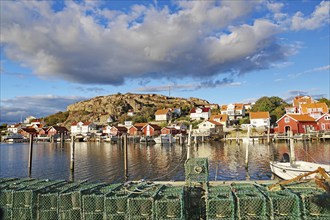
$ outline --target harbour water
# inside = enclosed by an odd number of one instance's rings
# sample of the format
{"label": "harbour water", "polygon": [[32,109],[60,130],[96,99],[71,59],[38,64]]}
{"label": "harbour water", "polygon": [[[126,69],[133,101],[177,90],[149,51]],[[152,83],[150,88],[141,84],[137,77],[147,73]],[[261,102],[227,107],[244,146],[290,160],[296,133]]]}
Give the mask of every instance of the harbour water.
{"label": "harbour water", "polygon": [[[92,142],[79,142],[75,143],[75,162],[74,173],[70,172],[70,143],[65,143],[64,148],[58,143],[38,142],[40,143],[34,143],[32,169],[31,177],[45,179],[84,180],[95,182],[100,182],[115,183],[124,181],[124,159],[123,161],[124,150],[116,144]],[[233,180],[268,180],[272,178],[272,174],[269,165],[269,160],[276,160],[280,159],[282,154],[289,151],[288,146],[285,142],[274,144],[269,146],[262,144],[243,144],[239,145],[220,142],[214,142],[210,143],[201,143],[191,146],[191,157],[207,157],[209,161],[209,180],[216,180],[220,181]],[[140,144],[128,144],[128,180],[140,180],[142,179],[156,181],[181,181],[185,179],[184,172],[184,163],[187,157],[187,147],[178,145],[154,145],[148,146]],[[28,167],[29,143],[17,143],[11,144],[5,143],[1,143],[0,148],[0,178],[5,177],[28,177]],[[330,164],[330,142],[295,142],[296,159],[318,162],[326,164]],[[245,154],[248,145],[249,153],[248,169],[246,169]]]}

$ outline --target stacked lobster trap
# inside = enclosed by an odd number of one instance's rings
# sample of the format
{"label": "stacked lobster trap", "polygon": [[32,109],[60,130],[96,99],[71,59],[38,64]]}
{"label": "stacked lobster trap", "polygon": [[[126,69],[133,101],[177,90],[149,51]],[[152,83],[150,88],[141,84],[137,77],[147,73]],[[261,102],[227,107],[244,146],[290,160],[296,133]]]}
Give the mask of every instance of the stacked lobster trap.
{"label": "stacked lobster trap", "polygon": [[0,206],[4,220],[39,220],[74,220],[78,219],[87,220],[134,220],[139,219],[172,220],[195,219],[222,220],[241,220],[245,219],[254,220],[260,220],[267,219],[271,220],[318,219],[330,219],[330,193],[317,188],[316,184],[304,183],[286,185],[282,190],[271,191],[268,184],[262,185],[249,182],[241,183],[209,182],[209,170],[207,158],[191,158],[186,161],[184,166],[186,179],[185,183],[136,181],[131,182],[111,184],[103,183],[89,183],[85,181],[75,182],[31,179],[32,178],[0,178]]}

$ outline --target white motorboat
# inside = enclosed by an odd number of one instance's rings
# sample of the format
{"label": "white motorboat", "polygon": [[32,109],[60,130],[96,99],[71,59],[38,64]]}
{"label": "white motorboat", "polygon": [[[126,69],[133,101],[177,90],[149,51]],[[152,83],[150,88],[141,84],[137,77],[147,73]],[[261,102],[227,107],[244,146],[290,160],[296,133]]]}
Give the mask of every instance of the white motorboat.
{"label": "white motorboat", "polygon": [[170,134],[162,134],[159,136],[154,138],[155,143],[158,144],[168,144],[175,143],[176,141],[176,139]]}
{"label": "white motorboat", "polygon": [[[330,165],[303,161],[296,161],[292,163],[288,162],[275,161],[271,162],[270,161],[270,166],[271,170],[274,174],[282,179],[287,180],[291,179],[299,175],[305,174],[309,172],[314,171],[319,167],[324,168],[327,173],[330,174]],[[305,178],[313,178],[317,174],[313,174]]]}
{"label": "white motorboat", "polygon": [[[291,131],[290,138],[290,156],[286,153],[283,154],[283,157],[281,161],[270,161],[270,167],[272,172],[277,176],[285,180],[288,180],[303,174],[305,174],[309,172],[314,171],[319,167],[323,168],[329,175],[330,173],[330,164],[323,164],[297,160],[295,158],[293,135]],[[313,174],[303,178],[307,179],[311,179],[314,178],[316,174]]]}

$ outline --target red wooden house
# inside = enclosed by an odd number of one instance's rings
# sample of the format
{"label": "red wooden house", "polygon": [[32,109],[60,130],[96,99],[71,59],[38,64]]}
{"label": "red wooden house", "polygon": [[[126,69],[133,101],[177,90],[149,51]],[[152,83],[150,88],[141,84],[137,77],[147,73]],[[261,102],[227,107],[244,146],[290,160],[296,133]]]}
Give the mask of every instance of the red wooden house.
{"label": "red wooden house", "polygon": [[19,133],[24,136],[27,137],[29,137],[30,134],[34,135],[32,136],[37,136],[38,133],[36,129],[34,128],[29,127],[27,128],[21,128],[18,133]]}
{"label": "red wooden house", "polygon": [[148,124],[146,123],[137,123],[135,124],[128,129],[128,134],[132,136],[138,136],[143,135],[142,128],[146,125]]}
{"label": "red wooden house", "polygon": [[161,134],[161,127],[155,124],[148,124],[150,123],[146,124],[146,125],[142,127],[142,131],[144,136],[157,136]]}
{"label": "red wooden house", "polygon": [[123,126],[112,126],[110,130],[110,134],[114,136],[120,136],[127,133],[127,128]]}
{"label": "red wooden house", "polygon": [[317,123],[314,118],[306,114],[286,114],[280,118],[277,122],[278,126],[277,129],[276,129],[278,133],[285,133],[290,130],[292,130],[293,134],[302,133],[306,133],[310,131],[314,131],[318,130]]}
{"label": "red wooden house", "polygon": [[47,131],[48,136],[61,135],[61,134],[66,135],[68,135],[69,132],[67,128],[62,126],[52,126],[48,128]]}
{"label": "red wooden house", "polygon": [[161,134],[172,134],[173,136],[177,134],[181,134],[182,132],[181,130],[171,127],[165,127],[161,129]]}
{"label": "red wooden house", "polygon": [[320,131],[330,131],[330,114],[328,113],[326,113],[324,114],[320,117],[317,119],[316,120],[319,132]]}

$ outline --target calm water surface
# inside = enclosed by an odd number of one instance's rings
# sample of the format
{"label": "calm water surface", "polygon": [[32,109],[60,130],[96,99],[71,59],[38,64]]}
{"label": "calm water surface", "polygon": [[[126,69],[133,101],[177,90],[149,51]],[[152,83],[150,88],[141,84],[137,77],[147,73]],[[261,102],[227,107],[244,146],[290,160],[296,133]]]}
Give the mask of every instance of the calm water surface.
{"label": "calm water surface", "polygon": [[[104,143],[93,143],[80,142],[75,144],[75,167],[73,176],[70,171],[70,143],[66,143],[62,149],[58,143],[34,143],[33,155],[32,174],[32,178],[54,179],[99,181],[112,183],[124,181],[124,172],[123,149],[116,144]],[[264,180],[271,179],[272,175],[269,165],[269,161],[274,159],[276,160],[280,158],[282,154],[289,151],[287,144],[283,142],[271,146],[260,144],[243,144],[239,146],[235,144],[226,144],[222,142],[199,144],[191,147],[191,151],[192,157],[207,157],[209,161],[209,176],[210,180],[243,180],[247,179],[256,180]],[[135,144],[128,145],[128,168],[129,180],[138,180],[142,179],[151,180],[184,180],[184,163],[186,159],[187,152],[187,148],[179,145],[167,146],[154,145],[150,146]],[[0,177],[28,177],[28,165],[29,143],[17,143],[13,144],[1,143],[0,148]],[[315,161],[321,163],[330,164],[330,142],[317,142],[309,143],[297,142],[295,146],[296,158],[309,161]],[[245,153],[248,145],[249,151],[249,160],[248,173],[245,168]]]}

